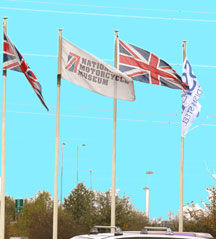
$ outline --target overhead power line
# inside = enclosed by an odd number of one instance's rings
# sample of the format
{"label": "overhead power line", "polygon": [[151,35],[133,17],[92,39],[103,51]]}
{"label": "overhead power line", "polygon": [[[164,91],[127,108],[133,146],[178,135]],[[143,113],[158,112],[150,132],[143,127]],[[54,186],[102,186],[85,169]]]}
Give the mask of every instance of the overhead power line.
{"label": "overhead power line", "polygon": [[[160,121],[136,119],[124,118],[118,118],[119,121],[123,121],[138,122],[151,123],[170,124],[181,124],[181,122],[167,121]],[[111,117],[106,117],[88,116],[78,115],[64,114],[59,115],[62,117],[71,118],[78,118],[89,119],[108,120],[113,120],[113,118]],[[119,113],[124,113],[143,114],[147,114],[164,115],[168,115],[179,116],[179,114],[164,113],[158,112],[148,112],[132,111],[122,110],[118,110]],[[33,112],[23,111],[9,110],[6,112],[21,114],[41,115],[48,116],[56,116],[56,114],[54,113],[49,113]],[[99,111],[112,112],[112,110],[110,109],[89,108],[73,107],[67,106],[69,107],[61,106],[62,109],[71,109],[80,110],[95,111]],[[39,105],[30,104],[26,104],[14,103],[9,102],[8,105],[27,106],[34,107],[38,107]],[[191,131],[200,126],[216,127],[216,124],[206,124],[202,123],[197,125],[190,129],[190,131]],[[54,108],[57,106],[49,106],[49,108]],[[215,116],[207,116],[207,118],[210,117],[214,118]]]}
{"label": "overhead power line", "polygon": [[69,3],[59,2],[48,2],[36,1],[18,0],[9,0],[7,1],[16,2],[23,2],[28,3],[45,4],[54,5],[69,6],[82,7],[93,8],[97,8],[114,9],[131,10],[147,11],[160,12],[167,12],[182,13],[186,13],[203,14],[216,14],[216,12],[209,12],[186,10],[181,10],[163,9],[154,9],[140,8],[132,7],[108,6],[96,5],[78,4]]}
{"label": "overhead power line", "polygon": [[[176,113],[170,113],[154,112],[148,112],[136,111],[122,110],[118,110],[119,113],[124,113],[141,114],[146,114],[161,115],[178,116],[180,115]],[[91,108],[87,108],[75,107],[65,106],[61,106],[61,109],[65,109],[80,110],[92,111],[113,112],[113,110],[111,109],[107,109]],[[24,106],[35,107],[40,107],[41,105],[28,104],[12,103],[11,102],[6,104],[9,105]],[[50,106],[49,104],[49,108],[54,108],[57,106]]]}
{"label": "overhead power line", "polygon": [[[181,123],[182,122],[165,121],[161,121],[145,120],[141,120],[125,118],[119,118],[116,120],[120,121],[124,121],[146,123],[154,123],[163,124],[176,125],[180,125]],[[109,117],[100,117],[88,116],[74,115],[70,115],[60,114],[60,117],[73,118],[91,119],[104,120],[113,120],[113,118]],[[13,111],[9,110],[6,112],[21,114],[39,115],[50,116],[56,116],[56,114],[48,113],[31,112],[17,111]],[[216,124],[200,124],[194,127],[189,131],[191,131],[200,126],[216,127]]]}
{"label": "overhead power line", "polygon": [[[116,120],[123,121],[138,122],[153,123],[170,124],[180,124],[180,122],[162,121],[143,120],[129,119],[123,118],[119,118]],[[60,114],[60,117],[73,118],[93,119],[106,120],[113,120],[113,118],[109,117],[98,117],[90,116],[72,115]],[[50,116],[56,116],[56,114],[48,113],[31,112],[19,111],[13,111],[9,110],[6,112],[21,114],[39,115]]]}
{"label": "overhead power line", "polygon": [[[192,64],[191,66],[195,67],[206,68],[216,68],[216,65],[202,65]],[[170,63],[170,65],[177,66],[181,66],[184,64]]]}
{"label": "overhead power line", "polygon": [[154,20],[158,20],[177,21],[184,21],[197,22],[216,23],[216,20],[202,19],[197,19],[183,18],[179,18],[169,17],[171,18],[165,17],[161,17],[145,16],[127,15],[115,14],[97,13],[76,12],[68,11],[50,10],[36,9],[18,8],[4,7],[0,7],[0,9],[8,10],[21,11],[33,12],[48,13],[66,14],[77,15],[98,16],[107,17],[129,18],[138,19]]}
{"label": "overhead power line", "polygon": [[[21,54],[24,55],[34,56],[41,57],[45,57],[52,58],[56,58],[59,56],[55,55],[51,55],[41,54],[27,53],[23,53],[25,54]],[[1,51],[1,53],[2,53],[2,52]]]}

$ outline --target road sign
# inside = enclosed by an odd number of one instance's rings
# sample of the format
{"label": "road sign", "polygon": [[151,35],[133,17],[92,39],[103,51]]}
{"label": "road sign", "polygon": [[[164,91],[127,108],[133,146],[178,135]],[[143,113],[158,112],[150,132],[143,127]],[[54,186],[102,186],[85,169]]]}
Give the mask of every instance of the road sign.
{"label": "road sign", "polygon": [[23,199],[15,199],[15,213],[23,213]]}

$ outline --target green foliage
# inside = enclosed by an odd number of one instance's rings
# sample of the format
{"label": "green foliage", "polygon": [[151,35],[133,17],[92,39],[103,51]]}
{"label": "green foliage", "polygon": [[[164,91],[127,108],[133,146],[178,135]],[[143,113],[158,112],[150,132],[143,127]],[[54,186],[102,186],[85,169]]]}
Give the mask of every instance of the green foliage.
{"label": "green foliage", "polygon": [[[83,234],[82,225],[77,224],[72,214],[69,213],[65,210],[59,209],[58,216],[58,238],[61,239],[68,239],[78,234]],[[51,222],[51,226],[53,225]]]}
{"label": "green foliage", "polygon": [[14,223],[15,218],[14,217],[14,213],[15,203],[12,197],[6,197],[5,200],[5,209],[6,207],[5,212],[6,217],[5,220],[5,235],[6,233],[5,237],[8,238],[9,235],[8,234],[11,224]]}
{"label": "green foliage", "polygon": [[[192,202],[187,204],[189,206],[184,216],[184,231],[193,232],[204,232],[209,233],[214,237],[216,237],[216,190],[214,186],[210,189],[206,188],[209,195],[208,199],[210,203],[206,203],[202,202],[204,208],[200,208],[195,205],[193,201]],[[162,226],[169,227],[174,231],[178,231],[179,224],[179,220],[178,215],[174,215],[172,216],[170,212],[169,220],[165,220],[160,222],[160,220],[156,220],[158,221],[152,223],[152,226]]]}
{"label": "green foliage", "polygon": [[[81,224],[84,226],[83,230],[87,233],[92,226],[97,225],[110,225],[111,219],[111,195],[109,191],[104,193],[98,192],[94,192],[88,189],[82,184],[78,184],[77,188],[73,190],[67,199],[65,199],[64,208],[69,212],[73,214],[79,224]],[[116,195],[116,225],[120,227],[124,230],[130,229],[131,230],[141,229],[148,224],[148,221],[144,214],[138,211],[133,209],[133,205],[130,203],[129,198],[124,195],[121,199]]]}
{"label": "green foliage", "polygon": [[123,226],[122,225],[122,230],[136,231],[136,230],[140,231],[146,226],[150,223],[148,219],[145,215],[144,212],[138,211],[140,210],[135,210],[133,209],[130,213],[128,217],[127,217]]}
{"label": "green foliage", "polygon": [[111,201],[110,194],[109,192],[105,192],[103,195],[101,192],[98,192],[96,198],[97,196],[97,208],[96,206],[97,213],[96,220],[95,224],[100,225],[110,225],[111,219]]}
{"label": "green foliage", "polygon": [[42,238],[47,239],[52,237],[52,203],[51,196],[48,192],[42,191],[44,192],[40,192],[32,198],[28,200],[26,199],[24,202],[24,212],[25,213],[16,215],[16,221],[10,229],[11,229],[9,233],[10,236],[28,236],[28,237],[33,239]]}
{"label": "green foliage", "polygon": [[[96,192],[88,189],[81,183],[77,185],[77,186],[64,201],[63,207],[59,206],[58,215],[58,239],[68,239],[76,235],[88,233],[91,227],[95,225],[110,225],[111,219],[111,196],[109,191],[105,192],[106,193]],[[6,198],[6,238],[16,236],[24,237],[25,236],[34,239],[42,238],[44,239],[48,239],[52,238],[53,222],[53,201],[49,192],[44,191],[42,192],[38,192],[34,197],[24,200],[24,213],[22,214],[14,215],[15,210],[14,199],[9,197]],[[116,225],[121,227],[124,230],[140,230],[149,222],[145,216],[144,213],[134,209],[132,204],[130,202],[129,197],[122,197],[116,196]]]}
{"label": "green foliage", "polygon": [[95,195],[93,191],[87,189],[83,184],[84,183],[79,183],[77,186],[71,193],[64,201],[64,205],[63,206],[64,208],[67,212],[72,214],[74,218],[78,225],[82,225],[84,230],[84,231],[89,230],[90,227],[94,224],[96,213],[95,199]]}
{"label": "green foliage", "polygon": [[187,215],[189,215],[189,219],[185,218],[184,229],[190,231],[196,231],[207,232],[211,234],[215,237],[216,235],[216,190],[214,186],[211,189],[207,188],[207,191],[209,195],[208,199],[210,203],[204,203],[203,201],[204,209],[197,209],[194,204],[193,201],[189,204],[187,204],[191,206],[191,209],[187,211]]}
{"label": "green foliage", "polygon": [[[79,183],[76,188],[72,190],[69,196],[65,199],[62,207],[59,206],[58,217],[58,239],[68,239],[76,235],[88,233],[91,227],[95,225],[110,225],[111,219],[111,195],[109,191],[103,193],[90,190],[85,187],[83,183]],[[37,239],[39,238],[48,239],[52,238],[53,222],[53,201],[49,192],[43,191],[44,192],[39,192],[32,198],[24,200],[24,214],[21,213],[15,216],[15,204],[14,199],[10,197],[6,197],[6,238],[14,236],[26,236],[32,239]],[[178,217],[170,216],[169,220],[164,221],[158,220],[151,222],[147,219],[143,212],[134,209],[129,197],[124,196],[121,198],[116,194],[116,225],[120,227],[123,230],[140,230],[145,226],[150,224],[153,226],[164,226],[171,227],[174,231],[178,230]],[[210,203],[203,203],[204,207],[203,209],[197,209],[193,202],[189,203],[190,207],[184,219],[184,231],[205,232],[211,233],[214,236],[216,236],[216,190],[213,186],[211,189],[207,189],[209,195],[208,199]]]}

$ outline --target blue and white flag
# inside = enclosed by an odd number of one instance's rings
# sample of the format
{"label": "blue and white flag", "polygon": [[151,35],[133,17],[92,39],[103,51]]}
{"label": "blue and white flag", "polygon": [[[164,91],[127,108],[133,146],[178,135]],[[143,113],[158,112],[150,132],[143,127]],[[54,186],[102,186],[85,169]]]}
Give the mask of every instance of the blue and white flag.
{"label": "blue and white flag", "polygon": [[183,67],[182,81],[189,85],[189,90],[187,91],[183,90],[182,93],[182,137],[184,137],[188,131],[189,128],[195,119],[199,116],[199,111],[200,113],[201,106],[198,101],[202,92],[202,90],[195,76],[192,71],[192,68],[187,58],[186,58],[184,62]]}

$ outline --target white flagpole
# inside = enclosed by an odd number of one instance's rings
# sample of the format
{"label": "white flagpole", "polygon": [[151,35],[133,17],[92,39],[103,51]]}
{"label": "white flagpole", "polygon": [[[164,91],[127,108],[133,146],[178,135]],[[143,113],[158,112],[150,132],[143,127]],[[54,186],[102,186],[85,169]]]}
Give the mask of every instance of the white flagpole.
{"label": "white flagpole", "polygon": [[[5,238],[5,139],[6,121],[6,81],[7,71],[5,70],[3,70],[3,92],[2,111],[2,152],[1,157],[2,155],[1,164],[1,218],[1,231],[0,238]],[[7,17],[4,17],[3,26],[3,32],[7,33]]]}
{"label": "white flagpole", "polygon": [[[180,197],[179,214],[179,232],[183,232],[183,184],[184,168],[184,138],[185,137],[181,136],[181,154],[180,171]],[[183,63],[186,57],[186,41],[183,41]]]}
{"label": "white flagpole", "polygon": [[55,158],[55,166],[54,193],[54,201],[53,220],[53,239],[57,239],[58,235],[58,179],[59,159],[59,131],[60,119],[59,121],[60,115],[60,95],[61,79],[61,75],[62,47],[62,29],[59,29],[59,40],[58,59],[58,63],[57,82],[57,97],[56,116],[56,139]]}
{"label": "white flagpole", "polygon": [[[111,225],[112,227],[111,232],[114,232],[115,222],[115,214],[116,202],[115,198],[116,190],[116,130],[117,112],[117,100],[118,99],[114,98],[113,103],[113,144],[112,163],[112,181],[111,200]],[[118,32],[116,29],[115,34],[115,49],[114,66],[116,68],[118,68]],[[116,90],[115,88],[114,90]]]}

